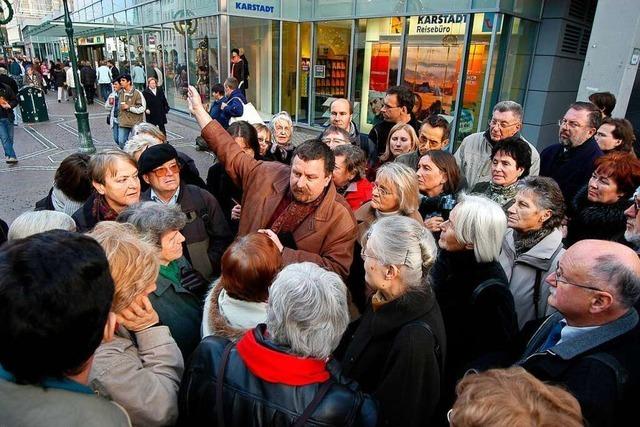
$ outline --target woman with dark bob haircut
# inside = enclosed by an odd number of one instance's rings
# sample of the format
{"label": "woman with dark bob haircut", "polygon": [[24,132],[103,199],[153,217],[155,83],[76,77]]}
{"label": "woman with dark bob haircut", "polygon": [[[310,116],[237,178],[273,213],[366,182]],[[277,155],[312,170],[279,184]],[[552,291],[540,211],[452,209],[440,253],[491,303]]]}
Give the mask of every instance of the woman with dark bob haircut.
{"label": "woman with dark bob haircut", "polygon": [[237,340],[248,330],[266,321],[268,290],[274,278],[282,267],[282,256],[275,244],[266,234],[252,233],[236,239],[225,252],[221,261],[221,276],[213,285],[205,299],[204,313],[202,327],[203,337],[214,335],[233,340]]}
{"label": "woman with dark bob haircut", "polygon": [[603,120],[594,137],[600,148],[605,153],[616,151],[633,153],[635,140],[635,136],[633,126],[627,119],[621,118],[610,118],[608,117]]}
{"label": "woman with dark bob haircut", "polygon": [[[241,209],[242,190],[236,186],[227,174],[222,164],[218,161],[210,167],[207,176],[207,188],[210,192],[218,201],[230,227],[234,234],[237,233]],[[228,127],[227,131],[246,154],[257,160],[261,160],[260,149],[257,131],[252,125],[245,121],[238,121],[233,123]]]}
{"label": "woman with dark bob haircut", "polygon": [[589,239],[608,240],[628,244],[624,238],[626,219],[624,212],[632,203],[629,199],[640,183],[640,161],[632,154],[621,152],[613,152],[599,158],[595,162],[595,170],[586,186],[579,191],[569,206],[570,210],[567,236],[564,243],[567,247],[580,240]]}
{"label": "woman with dark bob haircut", "polygon": [[76,212],[92,194],[93,187],[92,187],[89,169],[89,164],[90,158],[87,154],[79,153],[73,153],[63,160],[56,171],[54,179],[54,183],[47,196],[36,203],[35,210],[53,210],[65,213],[70,216]]}
{"label": "woman with dark bob haircut", "polygon": [[511,137],[497,142],[492,148],[491,157],[491,181],[476,184],[470,193],[483,194],[502,206],[505,211],[513,204],[514,198],[517,191],[516,185],[519,179],[526,177],[529,173],[531,165],[531,149],[527,143],[519,137]]}

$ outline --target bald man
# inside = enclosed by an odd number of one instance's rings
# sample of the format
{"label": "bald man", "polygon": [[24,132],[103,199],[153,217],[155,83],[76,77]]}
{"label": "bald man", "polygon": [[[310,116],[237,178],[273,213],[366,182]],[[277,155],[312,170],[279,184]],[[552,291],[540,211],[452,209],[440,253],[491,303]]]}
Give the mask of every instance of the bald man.
{"label": "bald man", "polygon": [[355,145],[363,149],[367,157],[369,164],[373,164],[377,158],[377,150],[375,144],[369,138],[367,134],[359,132],[358,128],[352,120],[353,110],[353,104],[347,98],[335,98],[330,105],[330,121],[331,125],[339,127],[349,133],[350,142]]}
{"label": "bald man", "polygon": [[550,274],[546,280],[551,287],[548,301],[558,312],[550,316],[535,333],[528,343],[521,360],[517,363],[541,380],[559,384],[567,388],[579,401],[585,418],[591,426],[609,426],[628,425],[629,419],[635,419],[635,408],[640,396],[640,333],[638,313],[634,307],[640,295],[640,260],[633,250],[618,243],[596,240],[583,240],[573,245],[561,256],[556,272]]}

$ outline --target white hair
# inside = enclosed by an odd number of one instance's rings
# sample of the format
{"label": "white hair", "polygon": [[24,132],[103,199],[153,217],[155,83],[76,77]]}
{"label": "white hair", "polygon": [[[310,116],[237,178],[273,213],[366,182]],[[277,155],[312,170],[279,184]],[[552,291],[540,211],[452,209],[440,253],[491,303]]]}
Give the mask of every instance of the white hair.
{"label": "white hair", "polygon": [[284,122],[287,124],[293,129],[293,123],[291,117],[288,112],[284,111],[275,114],[272,118],[269,126],[272,132],[273,133],[275,129],[275,126],[277,122]]}
{"label": "white hair", "polygon": [[514,101],[506,100],[497,103],[493,108],[493,112],[512,112],[517,118],[520,122],[522,121],[523,109],[521,105]]}
{"label": "white hair", "polygon": [[434,238],[430,231],[419,222],[406,216],[394,215],[395,216],[384,217],[377,221],[371,226],[366,246],[372,255],[385,265],[394,265],[399,267],[400,280],[410,288],[418,289],[423,288],[429,271],[435,260],[437,253],[437,246]]}
{"label": "white hair", "polygon": [[127,141],[126,142],[123,151],[135,158],[135,154],[142,151],[151,146],[163,143],[156,138],[151,135],[142,133],[135,136]]}
{"label": "white hair", "polygon": [[57,229],[71,231],[76,231],[76,224],[72,217],[65,213],[56,211],[44,210],[46,211],[32,211],[24,212],[13,221],[8,231],[8,240],[13,240],[25,238],[32,235],[43,232]]}
{"label": "white hair", "polygon": [[484,196],[461,194],[455,207],[455,220],[453,226],[457,240],[463,244],[472,244],[477,263],[490,262],[498,259],[503,239],[507,229],[507,219],[505,213],[500,205]]}
{"label": "white hair", "polygon": [[346,286],[337,274],[326,270],[311,262],[287,265],[277,276],[269,289],[266,326],[275,343],[289,347],[295,355],[320,359],[326,359],[338,345],[349,321]]}

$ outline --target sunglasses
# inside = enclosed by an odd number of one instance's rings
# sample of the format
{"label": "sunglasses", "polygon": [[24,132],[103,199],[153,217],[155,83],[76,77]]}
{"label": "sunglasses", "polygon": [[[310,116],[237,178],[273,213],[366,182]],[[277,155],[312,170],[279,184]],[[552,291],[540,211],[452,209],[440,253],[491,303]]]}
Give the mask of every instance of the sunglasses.
{"label": "sunglasses", "polygon": [[165,176],[170,172],[174,174],[178,174],[180,172],[180,168],[178,164],[173,164],[173,165],[166,167],[161,167],[153,170],[152,172],[153,172],[155,176],[160,178]]}

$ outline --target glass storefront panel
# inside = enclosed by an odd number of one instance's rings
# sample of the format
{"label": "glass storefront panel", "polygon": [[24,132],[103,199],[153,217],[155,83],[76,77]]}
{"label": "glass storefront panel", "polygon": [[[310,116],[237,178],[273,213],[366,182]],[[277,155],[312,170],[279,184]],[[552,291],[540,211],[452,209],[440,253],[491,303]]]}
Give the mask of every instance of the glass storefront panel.
{"label": "glass storefront panel", "polygon": [[355,69],[352,96],[354,107],[354,119],[362,132],[368,132],[380,119],[380,107],[386,91],[389,87],[397,84],[403,30],[405,21],[403,17],[362,19],[357,22],[356,44],[354,48],[355,62]]}
{"label": "glass storefront panel", "polygon": [[185,34],[188,33],[189,26],[186,21],[179,21],[174,23],[166,24],[162,25],[162,48],[161,50],[164,64],[165,84],[165,93],[170,107],[180,110],[187,111],[188,109],[187,97],[189,80],[188,72]]}
{"label": "glass storefront panel", "polygon": [[312,45],[311,37],[312,35],[312,24],[308,22],[300,23],[300,50],[299,54],[300,60],[298,79],[298,92],[299,100],[298,104],[297,121],[309,124],[309,95],[311,83],[311,67]]}
{"label": "glass storefront panel", "polygon": [[195,29],[192,29],[193,33],[187,39],[188,43],[189,65],[189,79],[191,84],[198,89],[202,102],[206,104],[210,102],[211,90],[211,85],[219,81],[218,52],[218,26],[216,17],[193,19],[196,25]]}
{"label": "glass storefront panel", "polygon": [[297,46],[297,38],[298,24],[291,22],[282,22],[282,81],[281,110],[289,112],[293,119],[297,121],[296,112],[296,96],[298,63]]}
{"label": "glass storefront panel", "polygon": [[329,18],[348,17],[353,15],[353,2],[356,0],[315,0],[314,11],[314,18]]}
{"label": "glass storefront panel", "polygon": [[[164,62],[162,56],[162,51],[163,47],[162,42],[162,37],[161,26],[156,27],[148,27],[144,28],[144,58],[146,66],[145,68],[147,76],[151,75],[153,64],[157,64],[158,68],[162,71],[164,67]],[[163,71],[163,91],[167,89],[166,80]]]}
{"label": "glass storefront panel", "polygon": [[382,15],[403,14],[405,10],[405,0],[356,0],[356,15],[359,16],[373,15],[378,16]]}
{"label": "glass storefront panel", "polygon": [[313,77],[314,89],[312,93],[312,101],[313,111],[312,124],[323,125],[328,123],[330,114],[329,105],[333,98],[340,97],[346,97],[348,92],[349,72],[349,57],[350,53],[352,20],[346,21],[329,21],[316,23],[315,42],[315,62],[313,66]]}
{"label": "glass storefront panel", "polygon": [[229,21],[230,48],[242,48],[249,66],[249,84],[246,92],[248,101],[253,103],[257,110],[267,117],[277,112],[277,106],[279,97],[278,92],[279,60],[279,40],[280,34],[279,21],[273,21],[253,18],[230,16]]}
{"label": "glass storefront panel", "polygon": [[406,56],[402,83],[421,97],[421,110],[416,114],[420,117],[424,117],[430,114],[443,114],[452,119],[459,82],[464,49],[464,40],[466,29],[466,15],[460,14],[432,15],[414,16],[409,18],[409,32],[407,38]]}
{"label": "glass storefront panel", "polygon": [[513,18],[508,50],[505,62],[499,99],[502,100],[512,100],[517,102],[523,104],[531,61],[535,43],[537,23],[530,21],[523,20],[519,18]]}

